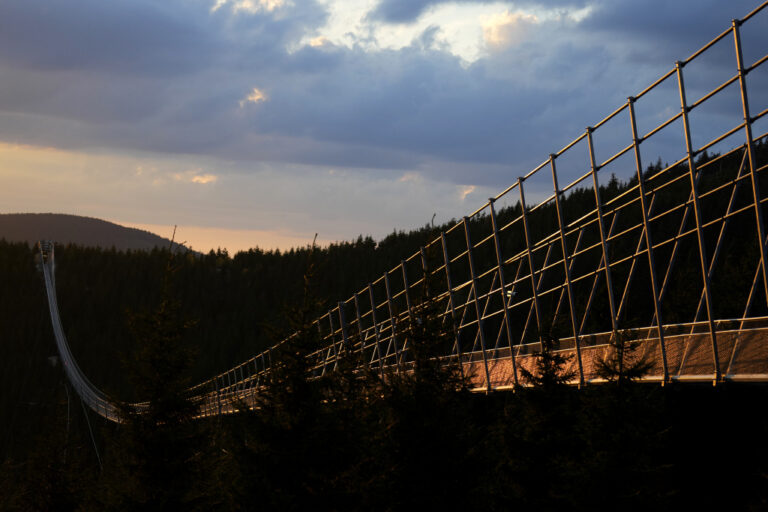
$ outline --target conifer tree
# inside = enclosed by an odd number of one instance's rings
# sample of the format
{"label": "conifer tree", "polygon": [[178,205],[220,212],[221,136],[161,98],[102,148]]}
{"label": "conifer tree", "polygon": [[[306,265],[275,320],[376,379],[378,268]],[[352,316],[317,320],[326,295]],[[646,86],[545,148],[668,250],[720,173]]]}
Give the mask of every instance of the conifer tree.
{"label": "conifer tree", "polygon": [[624,330],[614,334],[609,344],[608,350],[597,360],[597,372],[598,376],[621,385],[641,378],[652,368],[652,364],[646,354],[638,354],[637,351],[643,346],[634,339],[632,331]]}
{"label": "conifer tree", "polygon": [[258,395],[256,409],[252,411],[242,410],[238,421],[239,450],[235,455],[239,461],[246,484],[238,489],[244,500],[256,500],[265,509],[302,510],[326,499],[327,485],[332,475],[328,474],[325,463],[333,457],[333,440],[329,435],[323,412],[324,402],[322,383],[311,376],[312,365],[307,356],[321,345],[315,320],[321,304],[313,294],[314,276],[313,245],[307,256],[307,264],[304,274],[302,295],[295,305],[290,306],[281,320],[285,323],[275,328],[274,339],[283,340],[269,351],[270,366]]}
{"label": "conifer tree", "polygon": [[169,252],[157,305],[150,311],[130,314],[129,325],[136,342],[135,351],[129,359],[127,367],[138,396],[145,400],[137,406],[125,403],[121,405],[121,423],[117,429],[109,459],[103,495],[97,498],[107,508],[140,508],[144,510],[204,509],[211,499],[205,484],[209,440],[203,428],[204,424],[196,420],[197,406],[189,395],[189,371],[195,355],[185,344],[185,333],[193,324],[183,318],[180,302],[174,296],[172,279],[176,268],[172,247]]}
{"label": "conifer tree", "polygon": [[542,337],[542,345],[541,350],[535,357],[534,373],[524,368],[520,368],[520,373],[524,382],[532,386],[541,388],[546,390],[550,390],[566,384],[576,375],[576,370],[566,370],[566,366],[573,356],[560,354],[554,351],[557,340],[550,335]]}
{"label": "conifer tree", "polygon": [[[439,293],[438,283],[428,270],[438,266],[428,264],[420,291],[412,297],[413,309],[401,317],[401,326],[396,332],[397,343],[405,349],[402,363],[385,375],[380,399],[376,401],[372,413],[379,421],[371,436],[371,443],[375,448],[380,468],[372,495],[378,490],[380,498],[379,507],[392,510],[415,508],[442,509],[470,507],[468,488],[473,488],[479,462],[471,447],[480,437],[474,426],[468,380],[458,359],[441,357],[448,353],[455,340],[455,334],[445,314],[445,296]],[[426,252],[427,261],[435,260]]]}

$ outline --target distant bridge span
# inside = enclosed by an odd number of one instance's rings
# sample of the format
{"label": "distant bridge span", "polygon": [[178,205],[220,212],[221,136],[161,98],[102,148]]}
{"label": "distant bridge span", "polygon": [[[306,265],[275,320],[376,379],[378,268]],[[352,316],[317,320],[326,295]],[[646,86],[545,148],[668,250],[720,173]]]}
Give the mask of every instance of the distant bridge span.
{"label": "distant bridge span", "polygon": [[[576,385],[598,382],[596,361],[612,349],[609,342],[619,335],[631,338],[654,364],[644,379],[664,383],[676,381],[768,381],[768,248],[763,210],[768,197],[768,133],[754,133],[768,121],[766,104],[751,105],[750,100],[765,102],[765,74],[768,48],[748,48],[760,58],[745,63],[740,27],[747,23],[766,24],[767,1],[728,28],[644,89],[489,201],[315,321],[323,343],[310,356],[316,376],[333,370],[343,350],[355,351],[369,367],[383,372],[407,369],[412,359],[401,327],[419,319],[419,293],[428,282],[445,327],[454,339],[440,359],[461,365],[476,390],[489,392],[521,385],[520,368],[529,368],[546,335],[558,338],[557,350],[569,354]],[[192,388],[202,416],[232,413],[237,402],[253,405],[263,378],[270,370],[276,346]],[[119,420],[114,402],[89,382],[70,352],[59,315],[56,297],[53,244],[42,242],[43,271],[55,337],[68,379],[84,402],[107,420]],[[711,90],[703,91],[685,86],[690,64],[726,53],[732,54],[732,73]],[[718,101],[729,94],[735,99],[731,118],[742,121],[722,127],[716,135],[698,133],[695,115],[707,108],[725,109]],[[652,143],[671,133],[682,140],[677,161],[647,169],[642,162],[657,159]],[[580,177],[563,187],[558,179],[564,168]],[[620,188],[607,179],[615,172],[628,181]],[[659,91],[674,89],[673,103]],[[659,123],[658,111],[675,112]]]}

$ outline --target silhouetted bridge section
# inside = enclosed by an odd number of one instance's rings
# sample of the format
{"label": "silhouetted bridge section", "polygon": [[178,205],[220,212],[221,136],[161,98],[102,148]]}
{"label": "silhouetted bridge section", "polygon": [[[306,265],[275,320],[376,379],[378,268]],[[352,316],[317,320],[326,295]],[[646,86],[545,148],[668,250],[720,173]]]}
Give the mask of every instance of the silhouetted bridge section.
{"label": "silhouetted bridge section", "polygon": [[[489,201],[316,320],[320,348],[309,355],[314,376],[334,371],[343,353],[352,353],[374,372],[407,371],[413,360],[404,329],[421,319],[426,288],[450,340],[437,357],[449,364],[459,364],[477,391],[490,391],[522,385],[520,369],[530,369],[547,336],[557,338],[557,350],[568,355],[576,386],[599,382],[595,362],[614,349],[611,343],[618,335],[630,340],[653,364],[645,379],[664,383],[676,381],[768,381],[768,251],[763,210],[768,186],[768,133],[754,133],[759,126],[766,126],[766,48],[747,48],[761,57],[745,63],[741,32],[746,23],[765,24],[767,1],[727,29],[594,125]],[[204,416],[232,412],[236,402],[253,404],[264,379],[274,364],[281,344],[290,338],[192,389]],[[57,343],[70,381],[86,403],[102,416],[116,421],[116,410],[110,399],[88,382],[69,351],[57,311],[53,244],[41,243],[45,280]],[[695,67],[702,62],[704,79],[710,76],[711,60],[730,54],[732,72],[710,90],[686,87],[685,79],[701,81]],[[676,162],[647,166],[658,157],[658,148],[674,138],[680,140]],[[579,177],[563,186],[559,178],[565,174]],[[749,99],[763,102],[754,111]],[[658,112],[674,112],[662,120]],[[721,123],[712,134],[713,119]],[[624,180],[618,186],[612,175]]]}

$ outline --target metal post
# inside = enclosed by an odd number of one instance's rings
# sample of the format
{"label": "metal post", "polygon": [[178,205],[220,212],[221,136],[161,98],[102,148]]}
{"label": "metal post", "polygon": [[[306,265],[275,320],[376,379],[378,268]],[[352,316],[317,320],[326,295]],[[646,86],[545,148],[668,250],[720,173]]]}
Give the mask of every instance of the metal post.
{"label": "metal post", "polygon": [[478,331],[480,339],[484,368],[486,379],[486,392],[491,393],[491,385],[490,374],[488,365],[484,332],[482,314],[478,299],[479,295],[478,285],[472,251],[473,248],[469,231],[469,219],[465,216],[463,220],[464,224],[464,228],[467,247],[467,253],[472,283],[472,289],[474,292],[474,301],[478,325]]}
{"label": "metal post", "polygon": [[520,201],[525,237],[529,266],[535,314],[536,316],[537,331],[542,351],[543,349],[542,326],[542,321],[538,296],[537,283],[535,277],[535,268],[530,234],[530,230],[527,217],[527,208],[525,198],[523,183],[523,177],[518,177],[518,186],[520,194]]}
{"label": "metal post", "polygon": [[[334,364],[333,369],[335,369],[338,363],[339,356],[339,352],[336,344],[335,337],[335,330],[332,319],[332,309],[329,309],[327,314],[329,322],[330,334],[330,345],[329,356],[332,352],[334,359]],[[318,321],[318,331],[320,334],[321,340],[322,342],[322,336],[320,324]],[[325,369],[327,364],[327,357],[324,365],[323,374],[325,373]]]}
{"label": "metal post", "polygon": [[708,270],[707,258],[701,218],[701,206],[699,200],[693,149],[691,142],[690,126],[688,116],[689,107],[687,105],[682,68],[685,64],[677,60],[676,67],[686,147],[694,215],[699,253],[699,261],[706,304],[708,321],[712,345],[715,382],[719,381],[721,377],[718,349],[714,320],[714,314],[712,305],[711,288]]}
{"label": "metal post", "polygon": [[[620,323],[629,294],[630,288],[633,282],[637,266],[637,258],[639,255],[645,241],[645,226],[641,227],[637,243],[632,258],[632,262],[630,266],[629,275],[627,276],[620,301],[618,305],[617,316],[617,323]],[[650,215],[654,210],[656,196],[653,195],[648,205],[648,215]]]}
{"label": "metal post", "polygon": [[613,335],[615,339],[618,332],[618,325],[616,315],[615,299],[613,289],[612,275],[610,265],[610,260],[608,256],[608,245],[604,223],[604,219],[602,211],[602,204],[597,173],[599,169],[595,159],[592,132],[595,130],[589,126],[586,130],[591,171],[596,204],[596,210],[603,254],[603,260],[612,326]]}
{"label": "metal post", "polygon": [[250,370],[250,366],[243,362],[240,366],[241,370],[242,386],[243,393],[250,392],[250,387],[251,383],[250,376],[251,378]]}
{"label": "metal post", "polygon": [[732,22],[736,54],[745,128],[746,146],[750,169],[750,174],[755,210],[757,235],[760,252],[760,265],[763,277],[763,286],[767,305],[768,303],[768,266],[766,252],[766,241],[760,194],[757,173],[757,163],[754,152],[752,129],[752,120],[750,113],[744,67],[741,41],[740,36],[740,20],[733,20]]}
{"label": "metal post", "polygon": [[[583,333],[589,313],[591,312],[592,303],[598,286],[600,281],[601,275],[599,272],[599,266],[595,273],[585,309],[579,328],[579,332]],[[607,238],[610,238],[613,234],[617,219],[618,219],[618,212],[615,212],[608,230]]]}
{"label": "metal post", "polygon": [[[559,286],[560,293],[555,310],[550,328],[551,332],[554,328],[560,313],[560,309],[567,292],[567,288],[564,284]],[[583,237],[585,227],[581,227],[578,232],[577,239],[574,245],[573,250],[574,254],[578,253]],[[568,264],[569,273],[573,268],[576,260],[572,258]],[[580,328],[577,332],[581,334]]]}
{"label": "metal post", "polygon": [[449,304],[453,326],[456,342],[457,358],[463,376],[463,370],[462,353],[460,339],[460,330],[456,321],[455,307],[452,282],[450,270],[450,260],[447,248],[447,243],[444,232],[441,232],[441,241],[444,260],[444,264],[446,275],[446,281],[449,299]]}
{"label": "metal post", "polygon": [[339,318],[343,341],[347,354],[351,354],[351,349],[347,331],[347,326],[344,309],[344,302],[337,302],[339,313]]}
{"label": "metal post", "polygon": [[423,289],[425,293],[424,299],[428,299],[430,297],[429,282],[429,277],[427,260],[425,248],[422,246],[420,249],[420,253],[422,266],[423,280]]}
{"label": "metal post", "polygon": [[[741,183],[737,180],[731,190],[731,194],[729,200],[725,213],[721,222],[717,240],[711,257],[709,263],[708,275],[712,278],[717,262],[722,251],[723,241],[730,219]],[[702,293],[699,298],[693,324],[697,322],[700,315],[704,299],[704,294]],[[744,166],[744,160],[743,158],[737,174],[736,180],[740,179]]]}
{"label": "metal post", "polygon": [[[389,345],[394,346],[397,366],[397,372],[399,373],[401,369],[400,366],[401,363],[400,358],[400,350],[398,346],[396,333],[397,325],[397,320],[394,312],[394,308],[391,291],[389,277],[389,273],[388,271],[384,273],[384,279],[387,298],[387,302],[390,318],[391,336]],[[389,353],[389,346],[386,352]]]}
{"label": "metal post", "polygon": [[362,327],[361,314],[359,300],[358,296],[358,292],[354,292],[354,300],[356,316],[357,326],[358,332],[358,336],[360,343],[360,347],[361,353],[364,349],[364,337]]}
{"label": "metal post", "polygon": [[221,392],[220,387],[218,382],[218,378],[214,378],[214,382],[216,389],[216,395],[217,407],[218,415],[220,416],[222,412],[221,396]]}
{"label": "metal post", "polygon": [[753,300],[758,286],[758,280],[761,273],[761,266],[759,262],[753,277],[752,283],[745,307],[743,316],[740,323],[739,330],[743,330],[750,309],[751,309]]}
{"label": "metal post", "polygon": [[[237,379],[236,388],[236,392],[239,394],[243,392],[245,384],[244,379],[245,381],[242,365],[241,365],[235,368],[235,377]],[[240,371],[240,375],[239,379],[238,379],[237,375],[237,370],[239,369]]]}
{"label": "metal post", "polygon": [[[673,269],[677,259],[682,241],[681,236],[685,230],[687,224],[687,220],[689,215],[690,205],[686,205],[673,246],[668,265],[663,278],[659,295],[659,299],[660,303],[663,303]],[[697,175],[696,179],[698,184],[699,175]],[[688,201],[691,201],[691,196],[689,195]]]}
{"label": "metal post", "polygon": [[662,383],[668,382],[669,376],[667,361],[662,319],[661,310],[658,298],[659,297],[653,253],[653,247],[652,240],[648,218],[648,209],[646,203],[646,197],[640,150],[639,145],[641,141],[638,137],[634,109],[634,97],[628,97],[628,104],[631,129],[638,181],[638,188],[640,197],[642,218],[644,229],[646,252],[648,257],[649,269],[654,306],[657,323],[657,329],[662,359],[663,378]]}
{"label": "metal post", "polygon": [[[534,278],[533,280],[535,284],[535,293],[538,294],[543,284],[546,273],[546,269],[548,265],[554,241],[548,242],[542,266],[542,270],[539,274],[538,278]],[[535,316],[535,301],[532,301],[532,304],[527,315],[523,330],[521,337],[521,343],[525,339],[531,319],[531,317]],[[541,346],[541,337],[539,337],[540,341]],[[534,295],[535,298],[538,295]],[[541,348],[543,348],[542,344]]]}
{"label": "metal post", "polygon": [[497,219],[494,206],[495,199],[490,197],[489,203],[497,262],[497,266],[498,274],[501,290],[505,326],[510,352],[510,358],[512,363],[513,379],[516,388],[518,384],[518,380],[515,356],[513,348],[512,330],[510,323],[511,319],[509,314],[506,295],[507,289],[503,268],[503,258],[501,248]]}
{"label": "metal post", "polygon": [[401,260],[401,264],[402,274],[404,286],[404,292],[406,300],[407,307],[410,320],[413,321],[412,305],[409,292],[409,282],[407,276],[405,260]]}
{"label": "metal post", "polygon": [[374,299],[373,288],[371,283],[369,281],[368,286],[369,296],[371,305],[371,309],[372,319],[375,337],[376,346],[376,350],[378,358],[379,365],[380,375],[383,376],[383,367],[384,361],[382,351],[381,353],[380,335],[378,323],[376,317],[376,304]]}
{"label": "metal post", "polygon": [[[405,295],[408,312],[409,321],[411,325],[412,330],[414,326],[414,321],[413,310],[409,290],[409,282],[407,277],[406,264],[404,260],[401,260],[401,265],[402,275],[404,287],[404,295]],[[408,340],[406,339],[403,344],[402,351],[402,357],[405,357],[406,351],[410,348],[406,345],[408,344]]]}
{"label": "metal post", "polygon": [[521,258],[517,260],[517,269],[509,290],[508,292],[510,295],[507,299],[506,295],[504,300],[507,302],[507,307],[510,308],[516,294],[516,290],[521,269],[522,269],[523,259]]}
{"label": "metal post", "polygon": [[[681,222],[674,243],[668,266],[663,280],[659,296],[660,303],[663,303],[670,279],[671,274],[678,254],[681,241],[681,237],[684,232],[691,205],[687,203],[692,203],[692,194],[689,194],[686,204]],[[737,180],[732,189],[726,216],[731,212],[733,205],[735,199],[741,183],[738,179],[741,175],[746,158],[746,151],[737,173]],[[724,219],[713,256],[709,263],[710,267],[709,273],[711,276],[720,250],[722,237],[724,230],[723,226],[727,226],[728,220]],[[702,293],[694,320],[696,323],[700,312],[701,302],[704,298]],[[696,177],[697,186],[702,174],[697,168]]]}
{"label": "metal post", "polygon": [[563,257],[563,266],[565,274],[566,287],[569,303],[571,320],[576,352],[579,376],[579,386],[583,386],[584,382],[584,376],[580,346],[580,340],[576,318],[575,303],[572,288],[568,256],[568,252],[565,234],[565,227],[560,200],[560,192],[559,188],[555,161],[556,155],[550,154],[550,164],[553,182],[556,211],[558,220],[561,245]]}
{"label": "metal post", "polygon": [[[488,293],[484,294],[485,298],[484,303],[482,309],[482,317],[485,318],[492,300],[493,296],[493,292],[495,288],[498,277],[498,273],[493,271],[493,276],[490,284],[488,288]],[[502,324],[499,329],[495,342],[494,346],[498,346],[499,339],[501,338],[504,329]],[[496,359],[496,352],[494,349],[493,355],[490,356],[491,359]]]}

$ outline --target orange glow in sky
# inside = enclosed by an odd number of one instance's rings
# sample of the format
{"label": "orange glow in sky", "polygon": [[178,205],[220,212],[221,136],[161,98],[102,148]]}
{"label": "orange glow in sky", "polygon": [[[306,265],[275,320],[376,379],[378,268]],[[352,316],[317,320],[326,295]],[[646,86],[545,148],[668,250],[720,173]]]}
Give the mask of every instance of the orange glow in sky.
{"label": "orange glow in sky", "polygon": [[[312,244],[312,237],[304,237],[300,235],[276,231],[226,229],[218,228],[181,225],[176,227],[176,235],[175,240],[197,251],[205,253],[211,250],[226,249],[232,255],[240,251],[244,251],[256,247],[266,250],[278,248],[282,250],[292,247],[302,247]],[[141,224],[112,220],[110,221],[125,226],[145,230],[166,238],[170,239],[173,234],[173,226],[150,224]],[[318,245],[326,245],[330,241],[318,239]]]}

